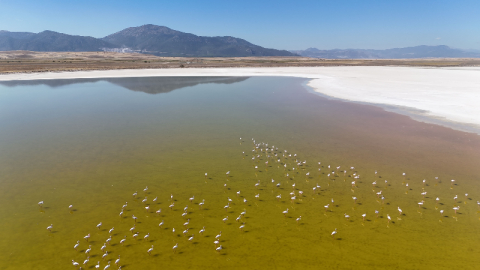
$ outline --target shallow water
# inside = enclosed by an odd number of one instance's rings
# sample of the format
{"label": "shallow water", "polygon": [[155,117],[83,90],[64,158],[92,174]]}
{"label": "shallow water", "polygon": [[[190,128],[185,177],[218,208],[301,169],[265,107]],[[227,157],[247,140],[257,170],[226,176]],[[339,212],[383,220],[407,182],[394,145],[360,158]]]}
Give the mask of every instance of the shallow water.
{"label": "shallow water", "polygon": [[[258,77],[250,78],[143,78],[61,81],[13,82],[0,85],[0,264],[0,269],[73,269],[71,259],[82,264],[87,257],[85,251],[91,244],[90,260],[85,269],[93,268],[99,260],[102,270],[110,260],[112,267],[119,254],[121,269],[147,269],[160,266],[168,269],[197,268],[294,269],[298,268],[379,269],[389,268],[412,269],[475,269],[480,262],[478,242],[480,221],[477,202],[480,198],[479,176],[480,146],[479,136],[419,122],[373,107],[325,99],[310,93],[304,87],[306,79]],[[105,261],[101,249],[113,226],[112,240]],[[279,149],[266,154],[264,144],[254,148],[253,139]],[[215,252],[215,237],[221,230],[221,252]],[[140,235],[135,240],[129,230],[135,223],[131,215],[138,216],[134,231]],[[175,203],[173,210],[169,209],[171,193]],[[72,248],[78,239],[81,243],[77,251]],[[296,199],[292,202],[289,193],[295,190]],[[242,211],[247,211],[239,222],[235,221]],[[128,201],[123,217],[118,214]],[[375,194],[381,191],[385,197],[383,201]],[[321,186],[319,193],[312,191],[317,184]],[[204,225],[206,230],[203,236],[198,233]],[[337,233],[335,239],[330,234],[336,227]],[[187,215],[182,217],[183,210],[188,204]],[[206,204],[200,209],[199,203],[204,199]],[[456,215],[453,206],[461,206]],[[92,235],[88,243],[82,237]],[[126,236],[125,246],[118,244]],[[296,160],[307,162],[299,167]],[[230,197],[230,208],[224,209]],[[45,230],[52,223],[52,232]],[[178,243],[175,254],[171,248]],[[150,256],[146,251],[153,245]],[[404,211],[398,215],[397,206]],[[43,200],[41,209],[36,203]]]}

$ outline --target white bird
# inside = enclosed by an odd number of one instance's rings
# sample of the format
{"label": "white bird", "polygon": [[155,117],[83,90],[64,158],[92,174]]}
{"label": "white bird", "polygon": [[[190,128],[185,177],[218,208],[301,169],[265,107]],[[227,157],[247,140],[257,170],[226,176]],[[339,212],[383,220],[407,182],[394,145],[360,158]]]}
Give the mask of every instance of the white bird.
{"label": "white bird", "polygon": [[95,264],[95,268],[98,269],[100,268],[100,262],[99,260],[96,266]]}
{"label": "white bird", "polygon": [[205,231],[205,227],[203,227],[199,232],[199,234],[202,234],[202,236]]}
{"label": "white bird", "polygon": [[76,251],[79,245],[80,241],[78,240],[76,244],[75,243],[74,248]]}
{"label": "white bird", "polygon": [[334,238],[334,237],[337,233],[337,228],[335,228],[335,229],[331,234],[333,238]]}
{"label": "white bird", "polygon": [[86,256],[88,257],[84,260],[83,265],[86,265],[89,261],[89,256]]}
{"label": "white bird", "polygon": [[111,240],[112,240],[111,236],[106,240],[106,244],[110,244]]}
{"label": "white bird", "polygon": [[105,244],[101,247],[101,251],[104,251],[106,248],[106,243],[103,243]]}
{"label": "white bird", "polygon": [[191,219],[189,219],[183,224],[185,227],[189,225],[189,220]]}
{"label": "white bird", "polygon": [[286,218],[286,216],[287,212],[288,214],[289,209],[287,208],[286,210],[282,212]]}
{"label": "white bird", "polygon": [[51,232],[52,228],[53,228],[53,224],[52,224],[50,225],[49,225],[46,229]]}
{"label": "white bird", "polygon": [[88,243],[90,236],[90,234],[86,234],[88,235],[84,236],[84,238]]}
{"label": "white bird", "polygon": [[238,197],[240,195],[240,191],[238,191],[237,194]]}
{"label": "white bird", "polygon": [[127,201],[122,207],[122,209],[125,209],[127,207],[128,203]]}
{"label": "white bird", "polygon": [[189,237],[188,241],[191,241],[189,242],[193,241],[194,237],[193,233],[191,237]]}
{"label": "white bird", "polygon": [[[41,207],[43,206],[44,202],[45,201],[41,201],[37,203],[39,204],[38,205]],[[73,260],[72,259],[72,261],[73,261]]]}
{"label": "white bird", "polygon": [[125,238],[121,240],[120,239],[120,244],[122,244],[123,245],[126,240],[126,235]]}
{"label": "white bird", "polygon": [[105,266],[104,270],[108,269],[109,267],[110,269],[110,262],[109,260],[108,265]]}
{"label": "white bird", "polygon": [[99,230],[102,225],[102,222],[101,222],[97,225],[96,226]]}
{"label": "white bird", "polygon": [[301,220],[301,216],[300,216],[296,219],[297,223]]}
{"label": "white bird", "polygon": [[150,256],[150,254],[153,250],[153,244],[150,249],[147,250],[147,252]]}
{"label": "white bird", "polygon": [[132,217],[134,220],[136,224],[137,217],[133,215],[132,216]]}
{"label": "white bird", "polygon": [[79,263],[74,261],[73,259],[72,262],[73,266],[78,267],[79,265]]}
{"label": "white bird", "polygon": [[193,202],[194,198],[194,197],[193,195],[190,199],[189,197],[189,201],[192,202]]}
{"label": "white bird", "polygon": [[228,216],[222,219],[224,223],[228,220]]}
{"label": "white bird", "polygon": [[109,230],[109,234],[112,234],[113,230],[114,232],[114,227],[113,227]]}
{"label": "white bird", "polygon": [[248,203],[247,202],[246,198],[244,198],[244,204]]}
{"label": "white bird", "polygon": [[69,205],[69,209],[72,210],[73,209],[73,205]]}
{"label": "white bird", "polygon": [[159,227],[162,227],[164,223],[163,219],[159,224]]}
{"label": "white bird", "polygon": [[153,202],[156,202],[158,198],[159,197],[155,197],[153,200]]}
{"label": "white bird", "polygon": [[91,250],[91,245],[89,245],[89,248],[85,251],[85,255],[86,253],[88,255]]}
{"label": "white bird", "polygon": [[144,237],[145,242],[147,239],[148,241],[149,235],[149,233],[147,233]]}
{"label": "white bird", "polygon": [[222,245],[221,245],[215,249],[217,250],[215,251],[220,252],[222,249]]}
{"label": "white bird", "polygon": [[137,225],[135,225],[128,230],[133,233],[135,229],[135,226]]}
{"label": "white bird", "polygon": [[345,213],[344,216],[348,221],[350,216]]}
{"label": "white bird", "polygon": [[102,255],[102,259],[105,259],[108,255],[108,251],[106,251],[105,254]]}
{"label": "white bird", "polygon": [[178,243],[177,243],[173,246],[172,250],[173,248],[174,252],[175,254],[177,247],[178,249]]}
{"label": "white bird", "polygon": [[221,232],[222,234],[221,230],[219,234],[214,237],[217,239],[219,239],[221,236]]}
{"label": "white bird", "polygon": [[174,202],[172,202],[169,206],[170,209],[173,210],[174,204]]}
{"label": "white bird", "polygon": [[160,209],[156,211],[156,213],[158,216],[161,212],[161,209]]}
{"label": "white bird", "polygon": [[142,191],[147,192],[148,188],[148,186],[146,186],[146,188]]}
{"label": "white bird", "polygon": [[120,256],[119,254],[118,259],[115,260],[115,265],[116,263],[117,267],[120,261]]}

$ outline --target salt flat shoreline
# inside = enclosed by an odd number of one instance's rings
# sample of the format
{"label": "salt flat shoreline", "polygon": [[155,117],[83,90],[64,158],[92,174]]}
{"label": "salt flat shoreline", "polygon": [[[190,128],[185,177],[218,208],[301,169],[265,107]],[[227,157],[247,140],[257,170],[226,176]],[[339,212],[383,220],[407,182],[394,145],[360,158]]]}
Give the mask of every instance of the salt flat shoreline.
{"label": "salt flat shoreline", "polygon": [[430,68],[418,67],[362,66],[341,66],[337,67],[287,67],[265,68],[193,68],[159,69],[108,70],[92,71],[57,72],[4,74],[0,76],[0,81],[23,80],[98,78],[135,77],[178,76],[274,76],[297,77],[311,79],[307,85],[317,92],[329,97],[379,106],[387,110],[407,115],[417,120],[437,124],[464,131],[480,134],[480,67]]}

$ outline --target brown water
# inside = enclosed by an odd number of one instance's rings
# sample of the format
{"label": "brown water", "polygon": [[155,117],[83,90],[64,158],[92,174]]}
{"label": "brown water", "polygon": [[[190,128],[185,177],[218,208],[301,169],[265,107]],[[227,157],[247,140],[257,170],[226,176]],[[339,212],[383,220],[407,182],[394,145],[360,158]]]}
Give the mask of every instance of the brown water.
{"label": "brown water", "polygon": [[[113,270],[119,254],[121,269],[210,269],[214,268],[261,269],[335,268],[340,269],[476,269],[480,261],[480,213],[476,202],[480,199],[479,177],[480,136],[418,122],[374,107],[324,99],[306,91],[304,79],[259,77],[254,78],[144,78],[4,83],[0,90],[0,269],[74,269],[71,260],[81,263],[87,258],[85,251],[91,244],[90,261],[83,269],[91,269],[99,260],[102,270],[110,260]],[[105,260],[100,249],[107,239],[111,227],[115,227]],[[215,237],[221,230],[221,252],[215,252]],[[138,216],[135,230],[140,236],[135,240],[129,230],[135,224],[132,215]],[[176,205],[169,210],[171,193]],[[239,222],[235,221],[242,211],[247,211]],[[188,205],[187,216],[182,218],[183,208]],[[295,190],[296,199],[292,202],[289,194]],[[123,217],[118,214],[128,201]],[[375,194],[381,191],[385,197],[383,201]],[[73,248],[78,239],[81,243],[77,251]],[[202,235],[198,232],[204,225],[206,232]],[[46,228],[51,223],[54,227],[50,233]],[[334,239],[330,233],[336,228],[337,232]],[[82,238],[90,233],[89,243]],[[200,209],[199,203],[204,199],[206,204]],[[36,204],[43,200],[45,205],[41,208]],[[453,206],[461,206],[455,215]],[[126,236],[125,246],[118,244]],[[230,197],[230,208],[224,209]],[[171,248],[178,243],[175,254]],[[150,256],[146,251],[153,245]],[[404,211],[398,215],[397,206]],[[318,193],[312,190],[318,184]]]}

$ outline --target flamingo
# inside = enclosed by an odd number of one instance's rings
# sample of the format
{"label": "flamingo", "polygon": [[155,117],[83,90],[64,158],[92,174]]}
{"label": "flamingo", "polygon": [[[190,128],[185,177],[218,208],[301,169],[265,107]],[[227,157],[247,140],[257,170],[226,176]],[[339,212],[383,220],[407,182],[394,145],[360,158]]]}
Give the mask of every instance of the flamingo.
{"label": "flamingo", "polygon": [[84,260],[83,265],[86,265],[89,261],[89,256],[86,256],[88,257]]}
{"label": "flamingo", "polygon": [[301,219],[301,216],[300,216],[296,219],[297,223],[298,224]]}
{"label": "flamingo", "polygon": [[126,242],[126,237],[127,237],[126,235],[124,239],[120,240],[120,245],[121,243],[123,247],[125,240]]}
{"label": "flamingo", "polygon": [[90,253],[91,249],[91,245],[89,245],[89,247],[85,252],[85,254],[89,255],[88,254]]}
{"label": "flamingo", "polygon": [[73,259],[72,262],[73,266],[78,267],[79,267],[79,263],[74,261]]}
{"label": "flamingo", "polygon": [[163,225],[164,223],[163,219],[159,224],[160,229]]}
{"label": "flamingo", "polygon": [[135,224],[137,220],[137,217],[133,215],[132,216],[133,220],[134,218]]}
{"label": "flamingo", "polygon": [[153,246],[152,244],[151,248],[148,249],[147,252],[149,254],[150,256],[150,254],[153,250]]}
{"label": "flamingo", "polygon": [[348,221],[350,216],[345,213],[344,216],[347,220]]}
{"label": "flamingo", "polygon": [[192,242],[194,238],[194,237],[193,233],[191,237],[189,237],[188,241]]}
{"label": "flamingo", "polygon": [[192,203],[194,199],[194,197],[193,195],[190,199],[189,197],[189,201]]}
{"label": "flamingo", "polygon": [[202,236],[205,231],[205,226],[203,226],[203,228],[199,231],[199,235],[200,233]]}
{"label": "flamingo", "polygon": [[217,239],[219,239],[221,236],[222,231],[221,230],[219,234],[214,237]]}
{"label": "flamingo", "polygon": [[147,239],[148,241],[149,235],[149,233],[147,233],[144,237],[145,242]]}
{"label": "flamingo", "polygon": [[132,232],[133,233],[135,229],[135,225],[136,227],[135,223],[134,226],[129,229],[131,233]]}
{"label": "flamingo", "polygon": [[99,262],[98,260],[97,265],[95,265],[95,268],[98,269],[100,268],[100,260]]}
{"label": "flamingo", "polygon": [[241,230],[242,232],[245,226],[245,223],[243,224],[238,228]]}
{"label": "flamingo", "polygon": [[178,243],[177,243],[173,246],[172,250],[173,248],[174,253],[176,253],[176,249],[178,248]]}
{"label": "flamingo", "polygon": [[113,230],[114,232],[114,227],[113,227],[109,230],[109,234],[112,234]]}
{"label": "flamingo", "polygon": [[328,204],[324,206],[326,213],[328,211],[329,205],[330,204]]}
{"label": "flamingo", "polygon": [[79,239],[75,245],[74,244],[74,248],[76,251],[80,243]]}
{"label": "flamingo", "polygon": [[363,214],[362,215],[363,221],[365,221],[366,213],[365,213]]}
{"label": "flamingo", "polygon": [[337,228],[335,228],[335,229],[331,234],[332,238],[334,239],[334,238],[337,233]]}
{"label": "flamingo", "polygon": [[217,250],[215,251],[220,252],[222,249],[222,245],[221,245],[215,249]]}
{"label": "flamingo", "polygon": [[110,260],[106,266],[105,266],[104,270],[105,270],[109,268],[110,268]]}
{"label": "flamingo", "polygon": [[388,224],[391,220],[391,217],[387,214]]}
{"label": "flamingo", "polygon": [[285,218],[287,213],[288,213],[289,209],[287,208],[286,210],[282,212],[284,215]]}
{"label": "flamingo", "polygon": [[46,229],[49,231],[50,233],[53,227],[53,224],[49,225]]}
{"label": "flamingo", "polygon": [[101,251],[104,251],[106,248],[106,244],[105,242],[101,248]]}
{"label": "flamingo", "polygon": [[460,206],[455,206],[457,207],[453,207],[454,212],[455,210],[455,216],[457,212],[460,208]]}
{"label": "flamingo", "polygon": [[222,219],[224,223],[228,220],[228,216],[226,216],[226,217]]}
{"label": "flamingo", "polygon": [[90,236],[90,234],[86,234],[88,235],[84,236],[84,238],[88,243]]}
{"label": "flamingo", "polygon": [[118,259],[115,260],[115,265],[117,265],[117,267],[120,261],[120,255],[118,255]]}

